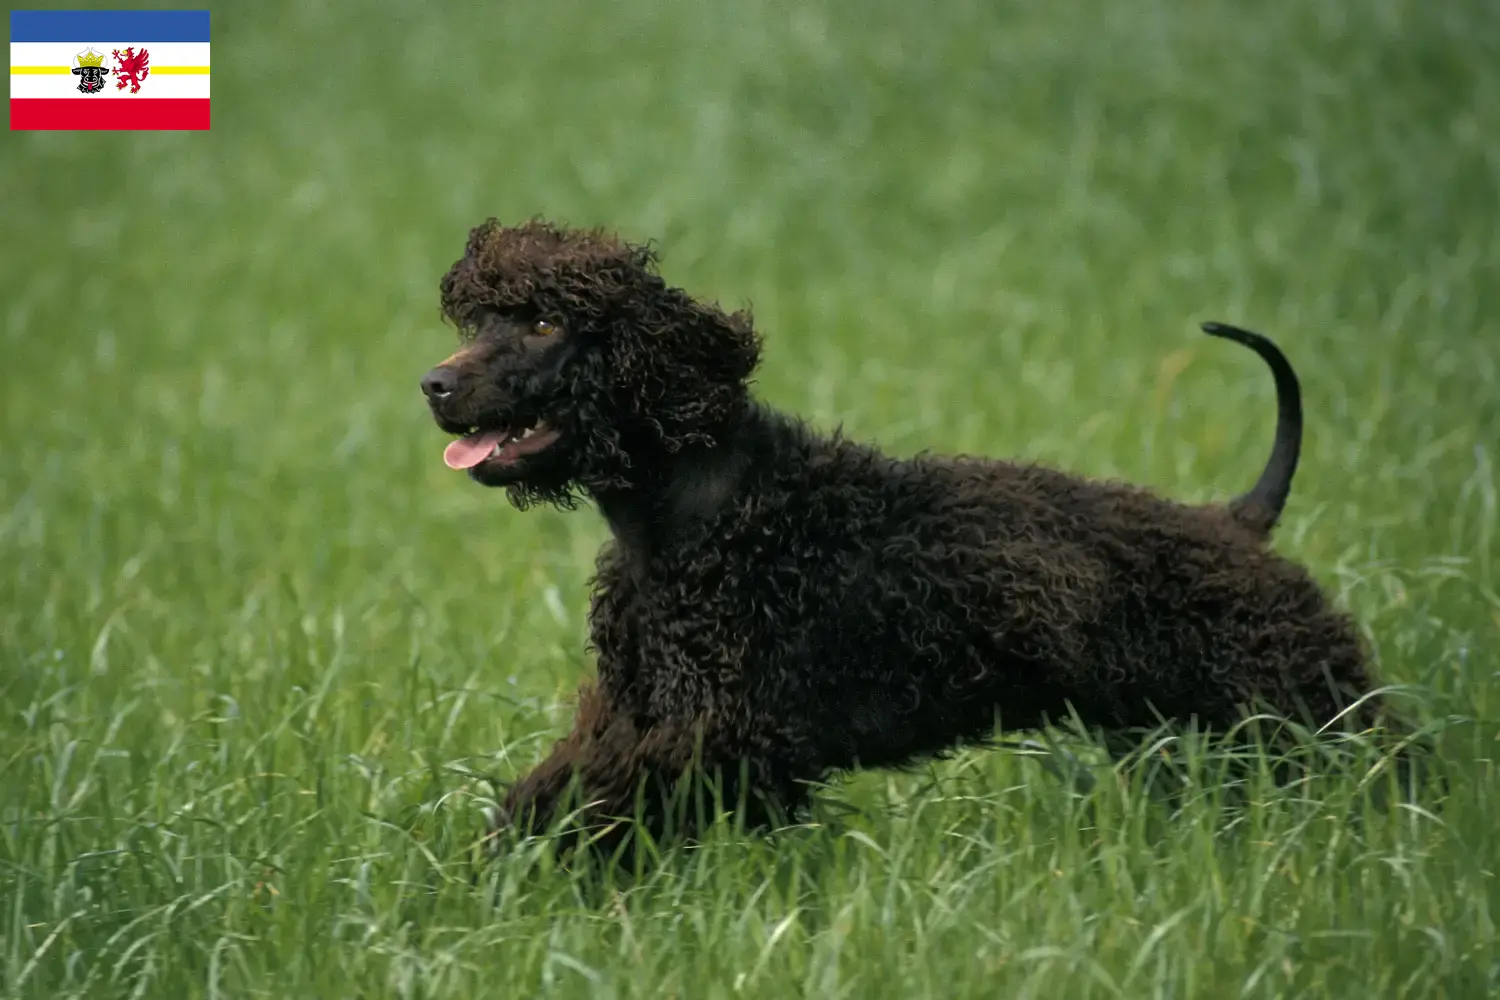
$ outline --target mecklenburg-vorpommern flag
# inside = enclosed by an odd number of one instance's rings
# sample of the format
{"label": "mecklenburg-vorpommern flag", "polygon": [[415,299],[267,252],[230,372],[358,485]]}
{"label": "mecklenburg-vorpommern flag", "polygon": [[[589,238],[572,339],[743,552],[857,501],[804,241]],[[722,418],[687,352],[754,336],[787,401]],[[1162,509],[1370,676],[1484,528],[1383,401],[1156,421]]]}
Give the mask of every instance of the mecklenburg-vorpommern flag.
{"label": "mecklenburg-vorpommern flag", "polygon": [[10,129],[15,130],[113,129],[118,130],[205,130],[210,128],[210,11],[16,11],[10,12]]}

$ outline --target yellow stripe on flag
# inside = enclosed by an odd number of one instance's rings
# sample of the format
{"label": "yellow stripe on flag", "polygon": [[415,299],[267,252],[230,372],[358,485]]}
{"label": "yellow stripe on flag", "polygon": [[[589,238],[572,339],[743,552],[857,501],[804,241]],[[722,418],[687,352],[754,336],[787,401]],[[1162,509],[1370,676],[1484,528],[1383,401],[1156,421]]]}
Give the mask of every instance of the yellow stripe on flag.
{"label": "yellow stripe on flag", "polygon": [[[210,66],[150,66],[148,75],[210,75]],[[13,75],[53,74],[68,75],[72,70],[67,66],[12,66],[9,71]]]}

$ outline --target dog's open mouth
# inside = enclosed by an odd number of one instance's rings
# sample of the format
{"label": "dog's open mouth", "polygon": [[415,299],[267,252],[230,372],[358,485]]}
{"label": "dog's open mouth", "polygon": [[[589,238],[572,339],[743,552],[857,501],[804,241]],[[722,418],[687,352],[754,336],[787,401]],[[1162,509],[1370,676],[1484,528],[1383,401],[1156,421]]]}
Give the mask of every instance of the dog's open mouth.
{"label": "dog's open mouth", "polygon": [[476,430],[450,443],[444,451],[445,465],[456,470],[470,469],[486,462],[492,462],[502,465],[512,464],[521,458],[541,452],[555,442],[561,433],[538,421],[534,426],[509,430]]}

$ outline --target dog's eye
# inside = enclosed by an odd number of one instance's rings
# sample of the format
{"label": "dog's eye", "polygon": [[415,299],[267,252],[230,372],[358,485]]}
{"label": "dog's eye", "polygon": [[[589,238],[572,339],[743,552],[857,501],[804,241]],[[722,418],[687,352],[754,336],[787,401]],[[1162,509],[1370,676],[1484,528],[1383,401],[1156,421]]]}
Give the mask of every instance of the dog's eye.
{"label": "dog's eye", "polygon": [[533,325],[533,332],[539,336],[550,336],[556,333],[558,329],[556,325],[544,319],[536,321]]}

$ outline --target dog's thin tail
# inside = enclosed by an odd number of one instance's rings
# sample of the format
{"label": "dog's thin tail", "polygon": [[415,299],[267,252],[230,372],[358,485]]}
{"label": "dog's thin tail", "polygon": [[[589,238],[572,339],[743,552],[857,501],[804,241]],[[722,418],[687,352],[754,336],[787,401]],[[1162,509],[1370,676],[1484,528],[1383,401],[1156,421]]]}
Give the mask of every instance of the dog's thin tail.
{"label": "dog's thin tail", "polygon": [[1271,368],[1277,392],[1278,419],[1271,455],[1258,480],[1249,491],[1231,501],[1229,507],[1232,517],[1262,534],[1269,534],[1282,513],[1299,460],[1303,426],[1300,385],[1292,366],[1277,346],[1265,336],[1222,323],[1204,322],[1201,329],[1209,335],[1237,342],[1255,351]]}

